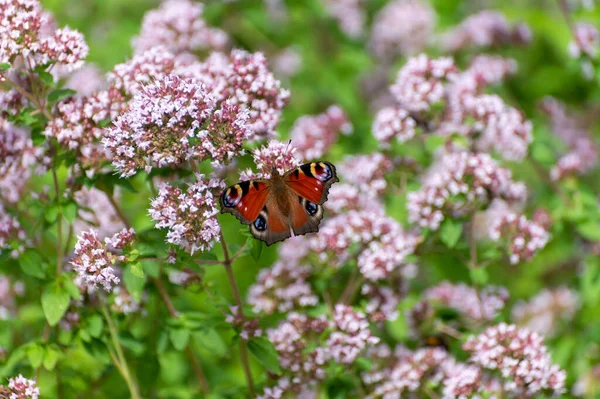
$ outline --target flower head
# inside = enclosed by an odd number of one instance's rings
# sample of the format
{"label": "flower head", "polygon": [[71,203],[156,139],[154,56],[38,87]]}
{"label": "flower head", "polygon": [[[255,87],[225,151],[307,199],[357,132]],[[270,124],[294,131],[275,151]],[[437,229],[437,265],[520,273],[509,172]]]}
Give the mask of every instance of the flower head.
{"label": "flower head", "polygon": [[149,212],[152,218],[156,223],[156,228],[163,229],[168,229],[167,242],[180,246],[190,253],[210,250],[215,242],[219,241],[220,229],[216,216],[219,212],[216,203],[216,197],[214,191],[223,189],[224,185],[222,181],[214,179],[205,180],[203,175],[198,175],[198,181],[190,186],[185,190],[165,184],[160,188],[158,197],[152,200]]}
{"label": "flower head", "polygon": [[303,116],[297,119],[294,124],[291,131],[291,141],[295,148],[300,158],[307,160],[316,160],[322,157],[336,141],[339,133],[348,134],[352,132],[352,126],[347,116],[339,106],[330,106],[324,113],[314,116]]}
{"label": "flower head", "polygon": [[569,51],[572,57],[578,58],[582,55],[592,58],[596,58],[600,49],[600,33],[596,27],[587,23],[577,23],[574,27],[574,39],[569,45]]}
{"label": "flower head", "polygon": [[504,385],[504,389],[510,392],[534,395],[541,393],[551,393],[560,394],[564,389],[566,374],[558,366],[553,364],[551,359],[543,342],[543,338],[536,333],[516,326],[502,323],[488,328],[478,336],[471,337],[462,347],[471,354],[470,360],[476,364],[487,369],[496,370],[507,380]]}
{"label": "flower head", "polygon": [[133,39],[133,47],[137,53],[143,52],[157,46],[162,45],[175,54],[192,53],[209,50],[222,50],[228,42],[228,36],[221,30],[209,27],[202,18],[204,4],[185,0],[167,0],[158,9],[147,12],[143,19],[140,35]]}
{"label": "flower head", "polygon": [[383,147],[387,147],[392,140],[395,139],[401,143],[412,139],[416,133],[416,121],[412,118],[407,110],[397,106],[390,106],[382,109],[378,112],[372,126],[372,131],[374,136]]}
{"label": "flower head", "polygon": [[546,336],[552,335],[557,332],[561,322],[568,322],[573,318],[577,310],[579,303],[579,299],[577,293],[573,290],[566,287],[558,287],[551,289],[544,289],[528,301],[520,301],[513,307],[512,314],[512,318],[518,325],[523,326]]}
{"label": "flower head", "polygon": [[[39,399],[40,391],[35,380],[31,380],[26,378],[20,374],[16,377],[9,379],[8,387],[8,392],[6,392],[7,398],[14,399]],[[2,389],[3,387],[0,386],[0,395],[3,395]]]}
{"label": "flower head", "polygon": [[392,94],[403,108],[411,112],[427,111],[435,104],[439,102],[444,98],[446,81],[450,80],[457,74],[457,69],[452,58],[446,57],[435,59],[430,59],[424,53],[409,59],[399,72],[395,84],[390,89]]}
{"label": "flower head", "polygon": [[201,145],[202,138],[207,134],[202,129],[215,107],[214,100],[201,85],[190,79],[182,79],[171,74],[147,86],[132,99],[127,110],[116,119],[113,126],[107,130],[103,142],[105,146],[112,154],[114,166],[126,177],[133,176],[140,167],[148,171],[155,167],[176,166],[190,159],[202,160],[210,156]]}
{"label": "flower head", "polygon": [[432,38],[436,20],[436,13],[427,2],[419,0],[397,0],[389,3],[376,14],[371,33],[370,46],[379,58],[390,58],[397,55],[412,55],[423,50]]}
{"label": "flower head", "polygon": [[78,240],[75,247],[74,256],[71,262],[72,267],[77,273],[82,283],[93,290],[98,286],[102,286],[107,292],[111,292],[115,286],[119,284],[120,280],[116,275],[113,267],[120,258],[108,250],[106,246],[99,239],[95,230],[91,230],[83,232],[78,236]]}
{"label": "flower head", "polygon": [[318,301],[318,297],[314,294],[310,285],[306,280],[311,274],[309,267],[285,262],[277,262],[272,267],[261,270],[257,278],[257,283],[250,287],[248,295],[248,303],[252,306],[254,311],[269,314],[276,312],[284,313],[297,308],[317,305]]}
{"label": "flower head", "polygon": [[494,198],[500,198],[513,202],[525,200],[526,192],[526,187],[521,183],[512,182],[510,170],[499,167],[488,154],[482,153],[476,154],[461,152],[444,155],[432,169],[420,190],[408,194],[409,221],[436,231],[447,214],[455,216],[462,215],[473,209],[487,204]]}

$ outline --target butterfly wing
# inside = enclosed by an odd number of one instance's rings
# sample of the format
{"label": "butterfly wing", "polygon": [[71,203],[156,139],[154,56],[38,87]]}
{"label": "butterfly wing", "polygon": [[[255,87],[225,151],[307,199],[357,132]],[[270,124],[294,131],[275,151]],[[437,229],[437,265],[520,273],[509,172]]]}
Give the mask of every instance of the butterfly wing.
{"label": "butterfly wing", "polygon": [[251,180],[238,183],[226,189],[220,197],[221,213],[231,213],[244,224],[252,224],[258,217],[261,211],[265,206],[270,190],[270,186],[267,180]]}
{"label": "butterfly wing", "polygon": [[314,162],[306,164],[300,166],[287,172],[284,177],[286,184],[297,194],[301,197],[317,205],[322,205],[327,199],[328,192],[332,184],[339,181],[337,177],[336,169],[334,165],[328,162]]}
{"label": "butterfly wing", "polygon": [[252,180],[238,183],[230,187],[224,191],[220,198],[221,213],[230,213],[240,220],[243,224],[250,225],[250,232],[256,238],[265,242],[268,246],[275,242],[283,240],[291,236],[288,218],[284,217],[281,212],[276,199],[271,195],[271,187],[268,180]]}
{"label": "butterfly wing", "polygon": [[284,180],[288,186],[297,197],[293,199],[290,218],[292,229],[295,235],[301,235],[319,231],[319,224],[324,214],[322,205],[327,199],[329,189],[333,183],[340,181],[337,177],[335,166],[328,162],[312,162],[314,163],[304,164],[286,173]]}
{"label": "butterfly wing", "polygon": [[291,236],[289,217],[284,216],[275,196],[269,196],[265,206],[260,212],[257,218],[250,226],[250,233],[256,238],[265,242],[269,246],[276,242],[284,240]]}

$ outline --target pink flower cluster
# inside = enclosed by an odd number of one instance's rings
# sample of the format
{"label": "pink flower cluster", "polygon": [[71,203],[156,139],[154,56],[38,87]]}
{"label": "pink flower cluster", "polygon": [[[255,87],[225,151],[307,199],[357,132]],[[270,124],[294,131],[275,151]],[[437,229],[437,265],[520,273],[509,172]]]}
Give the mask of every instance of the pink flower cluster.
{"label": "pink flower cluster", "polygon": [[595,59],[600,51],[600,34],[598,30],[595,26],[588,23],[579,22],[574,27],[574,36],[573,40],[569,45],[569,52],[573,58],[579,58],[583,55],[590,58]]}
{"label": "pink flower cluster", "polygon": [[520,301],[516,303],[512,310],[512,319],[515,323],[545,336],[549,336],[554,335],[562,323],[569,322],[574,316],[579,306],[579,299],[577,293],[573,290],[563,286],[551,289],[544,289],[528,301]]}
{"label": "pink flower cluster", "polygon": [[299,157],[307,161],[320,159],[337,140],[340,132],[345,135],[352,133],[352,126],[343,110],[339,106],[335,105],[329,107],[324,113],[314,116],[302,116],[295,121],[290,134],[291,141],[296,150]]}
{"label": "pink flower cluster", "polygon": [[147,12],[142,22],[141,32],[133,41],[133,46],[137,54],[158,46],[164,46],[174,54],[196,53],[211,50],[223,50],[228,42],[227,34],[219,29],[209,27],[203,19],[203,4],[186,0],[169,0],[162,3],[158,9]]}
{"label": "pink flower cluster", "polygon": [[362,155],[348,156],[344,159],[343,163],[339,165],[338,170],[344,182],[356,187],[362,192],[368,194],[373,197],[377,197],[385,191],[387,184],[385,176],[393,167],[392,161],[385,155],[375,151],[374,153]]}
{"label": "pink flower cluster", "polygon": [[[109,121],[117,116],[122,106],[122,97],[117,91],[109,90],[96,92],[88,96],[70,97],[57,103],[53,111],[53,118],[47,125],[43,133],[47,137],[54,137],[62,145],[72,150],[78,149],[83,154],[87,155],[86,158],[91,158],[91,151],[105,152],[98,143],[103,136],[102,123]],[[106,160],[106,154],[102,155]]]}
{"label": "pink flower cluster", "polygon": [[259,313],[270,314],[275,312],[284,313],[303,307],[316,306],[319,300],[312,290],[311,286],[306,279],[311,276],[311,271],[308,266],[300,265],[290,262],[276,262],[272,267],[261,270],[257,278],[257,282],[249,288],[248,297],[248,303],[252,306],[254,311]]}
{"label": "pink flower cluster", "polygon": [[24,287],[23,283],[19,281],[14,282],[8,277],[0,274],[0,320],[7,320],[16,315],[16,299],[24,294]]}
{"label": "pink flower cluster", "polygon": [[37,66],[55,63],[65,67],[67,71],[71,71],[82,66],[88,52],[88,48],[83,37],[80,33],[69,28],[56,29],[50,16],[44,12],[37,0],[7,0],[0,3],[0,35],[3,39],[0,43],[0,62],[23,66],[32,69]]}
{"label": "pink flower cluster", "polygon": [[120,282],[113,267],[118,261],[123,260],[123,257],[115,255],[99,239],[95,230],[91,230],[83,232],[78,236],[78,240],[75,246],[74,255],[71,264],[73,268],[78,274],[80,283],[91,291],[95,290],[98,286],[102,286],[107,292],[111,292]]}
{"label": "pink flower cluster", "polygon": [[569,113],[562,103],[550,97],[543,100],[542,108],[550,117],[553,132],[568,146],[569,152],[559,159],[558,163],[551,169],[550,174],[552,180],[557,181],[571,175],[580,175],[588,172],[597,166],[600,158],[600,148],[588,130],[584,122],[576,116]]}
{"label": "pink flower cluster", "polygon": [[497,370],[506,381],[503,386],[506,391],[529,396],[544,393],[561,394],[564,390],[566,374],[558,366],[553,364],[541,337],[537,333],[512,325],[502,323],[488,328],[478,336],[471,337],[462,347],[471,354],[470,361],[486,369]]}
{"label": "pink flower cluster", "polygon": [[325,377],[325,368],[331,362],[338,364],[352,364],[360,354],[365,352],[369,347],[378,343],[379,339],[373,336],[368,327],[368,322],[365,315],[355,311],[350,307],[342,305],[337,305],[330,321],[323,317],[314,318],[292,312],[287,315],[287,319],[275,328],[267,331],[268,338],[273,344],[279,355],[280,364],[284,372],[274,387],[266,388],[262,398],[274,398],[281,397],[286,392],[298,394]]}
{"label": "pink flower cluster", "polygon": [[349,37],[355,39],[361,37],[363,34],[364,28],[366,21],[366,15],[363,9],[363,0],[322,0],[327,11],[331,17],[337,21],[340,27],[341,31]]}
{"label": "pink flower cluster", "polygon": [[424,296],[426,301],[456,310],[464,316],[475,321],[491,321],[502,311],[509,297],[507,290],[502,287],[488,286],[479,291],[462,283],[458,284],[453,284],[449,282],[443,282],[426,290]]}
{"label": "pink flower cluster", "polygon": [[380,58],[388,59],[398,56],[416,54],[424,49],[432,39],[436,22],[435,10],[424,0],[396,0],[387,4],[377,13],[373,22],[370,41],[370,46],[375,54]]}
{"label": "pink flower cluster", "polygon": [[126,98],[130,98],[141,91],[143,87],[163,79],[175,71],[177,63],[173,54],[162,46],[155,46],[143,52],[139,52],[126,62],[115,66],[112,71],[107,74],[107,78],[109,85],[117,90]]}
{"label": "pink flower cluster", "polygon": [[515,61],[491,56],[481,56],[474,58],[469,68],[461,74],[451,58],[431,59],[422,54],[408,60],[404,67],[399,71],[397,81],[390,89],[398,104],[386,107],[380,110],[373,125],[373,134],[384,148],[389,146],[390,141],[394,138],[401,142],[409,140],[419,131],[449,135],[459,133],[473,141],[472,147],[480,151],[496,151],[508,160],[520,160],[527,154],[528,146],[532,139],[532,126],[516,108],[509,106],[497,95],[481,94],[487,86],[498,82],[516,71]]}
{"label": "pink flower cluster", "polygon": [[242,171],[240,178],[242,181],[257,178],[270,178],[274,170],[280,175],[300,165],[301,161],[296,156],[296,149],[289,143],[284,143],[274,140],[270,140],[268,144],[253,151],[252,156],[258,172],[254,172],[251,170]]}
{"label": "pink flower cluster", "polygon": [[36,159],[42,154],[41,149],[34,147],[29,134],[26,130],[15,126],[3,119],[0,119],[0,198],[5,201],[11,203],[17,202],[20,198],[24,187],[28,181],[31,175],[31,167],[36,163]]}
{"label": "pink flower cluster", "polygon": [[143,168],[148,172],[155,167],[177,166],[188,160],[203,160],[210,156],[209,152],[201,146],[203,137],[207,134],[203,129],[203,125],[208,121],[215,107],[215,101],[202,86],[190,79],[182,79],[176,76],[169,75],[143,88],[129,103],[129,108],[116,119],[113,126],[106,131],[103,143],[112,154],[114,166],[120,171],[122,176],[127,177],[134,175],[137,169]]}
{"label": "pink flower cluster", "polygon": [[226,322],[232,324],[235,328],[240,330],[240,337],[244,340],[248,340],[254,337],[262,336],[263,333],[259,326],[257,319],[247,319],[243,314],[241,309],[237,306],[230,306],[230,312],[226,317]]}
{"label": "pink flower cluster", "polygon": [[398,74],[395,84],[390,87],[391,93],[402,107],[410,112],[418,112],[430,110],[432,106],[443,101],[445,94],[445,83],[455,77],[458,71],[452,58],[448,57],[444,57],[436,59],[430,59],[425,54],[421,54],[415,57],[409,58],[405,65],[401,69]]}
{"label": "pink flower cluster", "polygon": [[411,139],[416,135],[417,127],[416,121],[412,118],[407,110],[398,106],[390,106],[382,109],[378,112],[372,126],[372,131],[375,138],[384,148],[388,147],[390,142],[395,138],[400,143],[405,142]]}
{"label": "pink flower cluster", "polygon": [[[8,213],[0,201],[0,254],[6,249],[11,249],[11,256],[15,259],[24,248],[23,245],[27,239],[27,234],[22,228],[17,218]],[[19,248],[13,248],[11,242],[15,241],[19,243]]]}
{"label": "pink flower cluster", "polygon": [[531,32],[527,26],[523,24],[516,24],[511,26],[503,15],[499,12],[486,10],[468,17],[458,26],[446,33],[442,39],[442,48],[448,52],[455,52],[462,49],[470,47],[490,47],[514,43],[517,44],[527,44],[531,39]]}
{"label": "pink flower cluster", "polygon": [[159,229],[168,229],[166,241],[181,247],[191,254],[197,251],[203,252],[211,249],[215,242],[219,241],[220,229],[216,216],[219,212],[217,206],[215,192],[224,188],[223,182],[216,179],[205,180],[203,175],[197,175],[197,181],[185,190],[165,184],[160,188],[158,197],[152,200],[149,212],[152,219],[156,222],[155,226]]}
{"label": "pink flower cluster", "polygon": [[[96,232],[98,237],[102,239],[111,235],[116,231],[125,227],[108,198],[108,194],[94,187],[88,189],[85,186],[73,194],[74,199],[79,207],[78,212],[78,217],[73,223],[75,235],[93,227]],[[114,196],[115,202],[120,200],[119,190],[115,190]]]}
{"label": "pink flower cluster", "polygon": [[508,169],[502,168],[486,153],[475,153],[459,152],[444,155],[433,167],[420,190],[408,194],[409,221],[417,224],[422,228],[437,230],[446,216],[456,217],[464,215],[486,205],[494,198],[501,198],[511,202],[523,201],[526,196],[526,189],[523,184],[514,182],[511,178],[511,173]]}
{"label": "pink flower cluster", "polygon": [[9,379],[8,387],[0,386],[0,397],[10,399],[38,399],[40,394],[40,390],[37,386],[36,380],[27,379],[20,374],[16,377],[10,378]]}
{"label": "pink flower cluster", "polygon": [[529,220],[523,215],[518,215],[512,212],[508,212],[498,216],[489,227],[489,236],[493,241],[505,240],[509,242],[508,251],[511,265],[530,260],[538,251],[544,248],[549,239],[549,234],[545,229],[534,222]]}

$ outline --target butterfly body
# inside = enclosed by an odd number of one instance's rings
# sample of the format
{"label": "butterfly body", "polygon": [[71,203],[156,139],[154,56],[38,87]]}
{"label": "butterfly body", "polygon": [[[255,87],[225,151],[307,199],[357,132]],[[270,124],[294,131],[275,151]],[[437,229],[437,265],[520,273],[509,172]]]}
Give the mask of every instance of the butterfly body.
{"label": "butterfly body", "polygon": [[233,213],[243,224],[250,225],[250,231],[254,236],[270,245],[294,235],[300,235],[318,231],[319,223],[323,216],[323,209],[322,204],[326,201],[328,192],[331,185],[339,180],[334,166],[328,162],[315,162],[302,165],[281,175],[275,169],[269,179],[259,179],[241,182],[226,189],[220,198],[221,213]]}

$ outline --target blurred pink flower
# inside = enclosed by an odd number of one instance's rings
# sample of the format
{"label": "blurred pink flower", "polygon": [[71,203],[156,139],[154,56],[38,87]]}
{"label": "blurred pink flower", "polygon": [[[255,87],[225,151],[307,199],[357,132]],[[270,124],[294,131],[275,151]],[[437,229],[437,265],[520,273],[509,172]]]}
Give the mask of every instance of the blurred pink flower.
{"label": "blurred pink flower", "polygon": [[252,306],[254,311],[266,314],[271,314],[275,312],[284,313],[303,307],[316,306],[319,300],[312,290],[307,278],[311,276],[311,271],[310,267],[282,261],[279,261],[270,267],[261,270],[257,278],[257,282],[249,288],[248,295],[248,303]]}
{"label": "blurred pink flower", "polygon": [[569,45],[569,52],[573,58],[578,58],[584,55],[593,59],[597,56],[600,49],[600,34],[598,30],[595,26],[588,23],[579,22],[575,25],[573,34],[574,36],[573,40]]}
{"label": "blurred pink flower", "polygon": [[394,139],[401,143],[405,142],[413,138],[416,134],[417,125],[415,120],[411,117],[409,111],[397,106],[390,106],[379,110],[373,123],[372,130],[374,136],[383,148],[389,147],[389,143]]}
{"label": "blurred pink flower", "polygon": [[498,214],[493,218],[489,227],[489,237],[495,241],[507,241],[509,258],[511,264],[528,261],[539,251],[544,248],[550,238],[549,234],[544,228],[529,220],[523,215],[518,215],[509,211]]}
{"label": "blurred pink flower", "polygon": [[381,58],[391,59],[396,56],[412,55],[424,50],[432,39],[436,22],[436,12],[425,0],[394,0],[382,8],[375,16],[372,27],[370,45],[376,55]]}
{"label": "blurred pink flower", "polygon": [[374,197],[380,196],[385,190],[387,186],[385,176],[393,167],[391,160],[384,154],[376,152],[371,154],[363,155],[347,156],[344,160],[338,167],[338,171],[341,176],[343,181],[358,188],[362,192]]}
{"label": "blurred pink flower", "polygon": [[302,116],[295,121],[290,134],[292,145],[296,148],[299,158],[306,160],[306,161],[317,160],[324,156],[332,145],[337,141],[339,133],[346,135],[352,133],[352,126],[347,116],[339,106],[335,105],[329,107],[324,113],[314,116]]}
{"label": "blurred pink flower", "polygon": [[355,39],[361,37],[363,34],[366,21],[366,15],[363,9],[363,0],[322,0],[327,11],[331,17],[337,21],[340,27],[341,31],[351,38]]}
{"label": "blurred pink flower", "polygon": [[0,198],[8,203],[15,203],[21,198],[21,194],[31,175],[31,168],[36,164],[37,158],[42,155],[42,149],[34,146],[28,131],[22,128],[15,126],[4,119],[0,118]]}
{"label": "blurred pink flower", "polygon": [[165,46],[170,51],[175,54],[190,53],[212,50],[223,50],[227,44],[228,38],[225,32],[208,26],[202,17],[204,5],[200,3],[184,0],[168,0],[163,2],[158,9],[148,11],[143,19],[140,35],[134,38],[132,43],[136,53],[140,53],[159,45]]}
{"label": "blurred pink flower", "polygon": [[510,25],[502,13],[495,11],[484,10],[467,18],[459,25],[448,32],[442,37],[442,48],[448,52],[454,52],[464,48],[473,47],[489,47],[506,44],[514,43],[518,44],[527,43],[531,40],[531,32],[527,26],[523,24]]}
{"label": "blurred pink flower", "polygon": [[560,324],[571,321],[577,311],[579,304],[578,294],[573,290],[563,286],[551,289],[544,289],[528,301],[520,301],[516,303],[512,310],[512,319],[515,323],[545,336],[553,335],[558,331]]}

